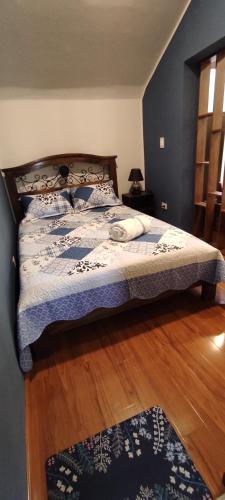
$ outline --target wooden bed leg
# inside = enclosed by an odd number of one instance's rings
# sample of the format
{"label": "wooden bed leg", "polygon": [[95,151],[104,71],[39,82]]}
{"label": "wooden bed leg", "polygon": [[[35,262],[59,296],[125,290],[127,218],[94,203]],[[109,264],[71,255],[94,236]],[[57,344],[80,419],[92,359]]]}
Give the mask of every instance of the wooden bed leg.
{"label": "wooden bed leg", "polygon": [[203,300],[209,300],[213,301],[215,300],[216,292],[216,284],[206,283],[208,282],[203,282],[202,285],[202,292],[201,296]]}

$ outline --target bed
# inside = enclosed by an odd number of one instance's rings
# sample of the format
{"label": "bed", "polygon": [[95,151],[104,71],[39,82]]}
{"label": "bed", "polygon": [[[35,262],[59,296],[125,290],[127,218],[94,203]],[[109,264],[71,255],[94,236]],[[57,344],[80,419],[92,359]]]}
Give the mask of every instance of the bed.
{"label": "bed", "polygon": [[72,209],[64,214],[41,219],[37,218],[23,217],[20,199],[24,194],[54,192],[60,189],[80,185],[87,186],[92,183],[104,184],[111,178],[117,196],[116,156],[104,157],[92,155],[69,154],[51,156],[22,166],[3,170],[13,210],[19,226],[20,293],[18,307],[18,323],[17,334],[20,366],[24,372],[31,370],[32,366],[31,346],[51,324],[53,328],[61,321],[77,321],[87,317],[95,311],[117,311],[122,306],[154,299],[169,291],[183,290],[200,283],[204,286],[202,291],[214,293],[216,282],[225,281],[225,269],[223,257],[218,250],[195,237],[158,219],[152,218],[150,232],[126,243],[114,241],[109,238],[109,228],[114,222],[137,216],[137,212],[123,205],[98,207],[76,213]]}

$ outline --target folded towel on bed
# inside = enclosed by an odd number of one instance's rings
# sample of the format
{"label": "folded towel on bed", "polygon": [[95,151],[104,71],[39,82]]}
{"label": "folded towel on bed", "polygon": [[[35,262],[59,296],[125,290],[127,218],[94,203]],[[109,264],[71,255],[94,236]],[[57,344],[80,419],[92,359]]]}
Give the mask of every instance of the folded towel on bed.
{"label": "folded towel on bed", "polygon": [[149,231],[150,231],[152,221],[152,217],[142,214],[144,215],[140,215],[113,223],[109,231],[110,238],[114,240],[119,241],[126,242],[136,238],[141,235]]}

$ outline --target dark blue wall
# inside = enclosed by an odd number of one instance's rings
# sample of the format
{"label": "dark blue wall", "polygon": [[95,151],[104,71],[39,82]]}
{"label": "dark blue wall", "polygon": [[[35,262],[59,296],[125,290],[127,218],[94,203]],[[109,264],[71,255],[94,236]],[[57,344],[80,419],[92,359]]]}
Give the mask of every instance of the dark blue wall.
{"label": "dark blue wall", "polygon": [[27,499],[26,486],[25,443],[24,414],[24,381],[17,362],[14,340],[15,322],[15,269],[12,262],[12,258],[16,251],[16,228],[12,216],[2,178],[0,173],[0,498],[6,500],[23,500]]}
{"label": "dark blue wall", "polygon": [[[193,220],[193,196],[197,106],[198,100],[199,62],[204,58],[212,55],[218,50],[225,47],[225,0],[192,0],[186,13],[146,89],[143,101],[143,114],[146,187],[155,193],[156,203],[156,216],[187,230],[191,230]],[[166,149],[159,149],[159,136],[165,136]],[[160,201],[168,201],[168,212],[163,212],[160,208]]]}

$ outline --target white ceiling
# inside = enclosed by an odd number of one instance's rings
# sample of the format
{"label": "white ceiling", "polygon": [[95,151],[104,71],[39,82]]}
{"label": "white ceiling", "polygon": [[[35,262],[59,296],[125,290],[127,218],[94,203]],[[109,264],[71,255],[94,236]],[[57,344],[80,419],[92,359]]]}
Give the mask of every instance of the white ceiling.
{"label": "white ceiling", "polygon": [[189,3],[189,0],[1,0],[0,27],[0,82],[1,94],[6,96],[19,95],[30,96],[34,94],[70,95],[85,96],[89,95],[110,96],[117,94],[129,96],[141,94],[144,86],[155,67],[163,51]]}

